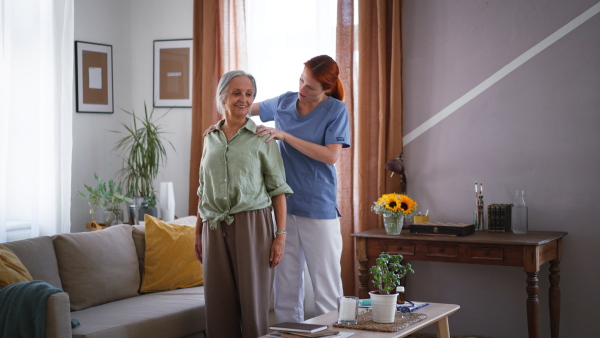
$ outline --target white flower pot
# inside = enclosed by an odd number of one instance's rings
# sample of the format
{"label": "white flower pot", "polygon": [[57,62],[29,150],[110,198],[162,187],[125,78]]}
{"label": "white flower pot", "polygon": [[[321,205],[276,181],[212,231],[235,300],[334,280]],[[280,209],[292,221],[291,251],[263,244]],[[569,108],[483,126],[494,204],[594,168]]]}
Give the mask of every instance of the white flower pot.
{"label": "white flower pot", "polygon": [[373,321],[377,323],[393,323],[395,319],[396,308],[398,293],[395,293],[387,295],[382,295],[377,291],[369,291],[372,307]]}

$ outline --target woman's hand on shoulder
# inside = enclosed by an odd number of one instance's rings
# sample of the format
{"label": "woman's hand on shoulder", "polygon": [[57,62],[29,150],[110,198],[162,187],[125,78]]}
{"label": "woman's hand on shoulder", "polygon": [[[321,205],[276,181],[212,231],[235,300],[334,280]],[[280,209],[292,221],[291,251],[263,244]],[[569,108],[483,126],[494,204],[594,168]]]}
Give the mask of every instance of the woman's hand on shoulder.
{"label": "woman's hand on shoulder", "polygon": [[203,137],[207,136],[209,133],[217,128],[217,124],[214,124],[210,126],[203,132]]}
{"label": "woman's hand on shoulder", "polygon": [[270,134],[270,136],[266,139],[266,143],[274,139],[285,141],[286,133],[283,131],[279,130],[275,128],[268,127],[264,125],[258,125],[256,133],[259,137],[263,137],[265,135]]}

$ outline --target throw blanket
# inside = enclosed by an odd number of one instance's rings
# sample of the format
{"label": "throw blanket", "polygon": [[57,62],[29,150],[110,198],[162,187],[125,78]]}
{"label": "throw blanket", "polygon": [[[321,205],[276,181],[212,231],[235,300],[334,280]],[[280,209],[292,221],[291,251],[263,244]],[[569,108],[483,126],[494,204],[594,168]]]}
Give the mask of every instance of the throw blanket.
{"label": "throw blanket", "polygon": [[62,292],[62,290],[54,287],[43,281],[36,280],[11,284],[0,290],[0,337],[30,337],[43,338],[45,334],[46,305],[47,297],[55,293]]}

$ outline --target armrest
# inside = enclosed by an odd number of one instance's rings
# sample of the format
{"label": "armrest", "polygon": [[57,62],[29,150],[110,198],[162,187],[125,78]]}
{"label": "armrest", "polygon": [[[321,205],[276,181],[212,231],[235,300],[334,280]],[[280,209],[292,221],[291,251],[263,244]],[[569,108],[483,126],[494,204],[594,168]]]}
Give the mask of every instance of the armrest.
{"label": "armrest", "polygon": [[69,295],[65,292],[60,292],[52,295],[47,298],[46,320],[45,335],[46,338],[57,338],[70,337],[72,336],[71,321],[70,306]]}

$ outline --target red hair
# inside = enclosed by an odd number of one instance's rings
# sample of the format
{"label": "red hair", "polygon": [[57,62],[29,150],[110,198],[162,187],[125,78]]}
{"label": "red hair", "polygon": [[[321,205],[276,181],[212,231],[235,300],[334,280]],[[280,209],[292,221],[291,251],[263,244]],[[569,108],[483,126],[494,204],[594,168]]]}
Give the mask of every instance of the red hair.
{"label": "red hair", "polygon": [[343,86],[339,77],[339,68],[337,64],[330,56],[325,55],[321,55],[313,58],[304,63],[304,64],[310,71],[315,79],[320,82],[327,95],[331,96],[339,100],[343,100],[344,96],[344,91]]}

